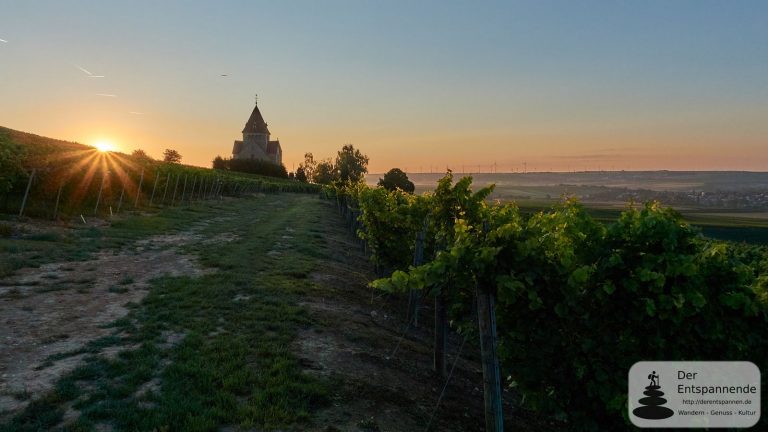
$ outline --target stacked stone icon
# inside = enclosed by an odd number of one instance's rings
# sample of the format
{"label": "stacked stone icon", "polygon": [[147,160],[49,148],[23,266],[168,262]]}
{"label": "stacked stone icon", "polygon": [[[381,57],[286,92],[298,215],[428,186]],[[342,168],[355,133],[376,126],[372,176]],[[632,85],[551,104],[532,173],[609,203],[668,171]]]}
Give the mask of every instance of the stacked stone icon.
{"label": "stacked stone icon", "polygon": [[662,406],[668,401],[661,396],[665,396],[658,384],[658,375],[653,372],[650,385],[644,388],[646,389],[643,393],[646,397],[642,398],[638,401],[641,406],[633,410],[633,414],[638,417],[651,420],[659,420],[671,417],[674,413],[671,409]]}

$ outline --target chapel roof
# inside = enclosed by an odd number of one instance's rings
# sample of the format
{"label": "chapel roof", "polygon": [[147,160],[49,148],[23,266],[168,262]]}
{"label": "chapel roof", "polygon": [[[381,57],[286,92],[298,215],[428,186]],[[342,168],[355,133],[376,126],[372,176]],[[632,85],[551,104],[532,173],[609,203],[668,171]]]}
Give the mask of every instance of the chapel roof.
{"label": "chapel roof", "polygon": [[258,105],[255,105],[253,110],[242,132],[245,133],[253,133],[270,134],[270,133],[267,127],[267,123],[264,121],[263,117],[258,108]]}

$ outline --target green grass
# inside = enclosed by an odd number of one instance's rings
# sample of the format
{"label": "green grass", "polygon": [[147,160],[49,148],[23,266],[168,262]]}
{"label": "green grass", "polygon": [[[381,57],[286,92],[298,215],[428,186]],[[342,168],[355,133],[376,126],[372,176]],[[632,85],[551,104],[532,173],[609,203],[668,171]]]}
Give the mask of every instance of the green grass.
{"label": "green grass", "polygon": [[222,208],[215,204],[205,204],[191,207],[168,208],[156,214],[145,216],[127,215],[116,218],[109,228],[84,227],[77,225],[65,233],[44,232],[25,236],[15,239],[0,237],[0,277],[8,276],[18,269],[24,267],[38,267],[46,263],[70,261],[83,261],[92,258],[93,254],[101,250],[119,248],[135,241],[159,233],[165,233],[185,229],[191,224],[205,217],[210,217],[212,213]]}
{"label": "green grass", "polygon": [[63,240],[63,236],[59,233],[55,232],[40,232],[38,233],[30,234],[24,237],[28,240],[39,241],[57,242]]}
{"label": "green grass", "polygon": [[[311,324],[306,311],[297,305],[301,295],[314,288],[306,276],[316,267],[316,251],[321,242],[310,230],[325,211],[314,196],[284,194],[234,202],[228,207],[198,209],[191,212],[196,220],[221,215],[236,216],[229,223],[211,224],[203,232],[207,236],[236,231],[239,239],[225,244],[194,244],[184,249],[197,255],[203,264],[219,270],[199,278],[165,277],[153,280],[148,296],[124,318],[113,323],[113,336],[95,342],[81,350],[49,359],[53,361],[75,354],[88,353],[86,363],[59,381],[54,391],[2,426],[0,432],[46,430],[59,426],[66,403],[72,403],[82,416],[66,430],[92,430],[98,423],[106,423],[118,430],[177,430],[192,431],[215,430],[224,425],[270,430],[308,421],[311,411],[327,403],[331,383],[304,374],[290,347],[298,330]],[[130,218],[98,234],[99,241],[115,244],[188,225],[190,218],[182,211],[174,209],[149,218]],[[132,347],[111,360],[93,355],[106,346]],[[279,242],[286,245],[277,257],[266,254]],[[292,239],[281,239],[288,227],[293,228]]]}

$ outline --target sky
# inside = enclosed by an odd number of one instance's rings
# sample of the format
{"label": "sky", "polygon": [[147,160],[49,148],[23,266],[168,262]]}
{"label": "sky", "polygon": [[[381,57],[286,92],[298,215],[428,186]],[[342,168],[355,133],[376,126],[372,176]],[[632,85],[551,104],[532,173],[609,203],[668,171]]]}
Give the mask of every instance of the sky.
{"label": "sky", "polygon": [[762,1],[417,1],[144,1],[0,1],[0,126],[91,145],[106,141],[125,153],[140,148],[158,159],[166,147],[178,150],[187,164],[209,167],[214,156],[229,156],[257,98],[273,138],[281,140],[285,167],[291,172],[309,151],[318,159],[333,157],[348,142],[370,157],[369,172],[384,172],[396,166],[409,172],[469,171],[690,170],[768,170],[768,2]]}

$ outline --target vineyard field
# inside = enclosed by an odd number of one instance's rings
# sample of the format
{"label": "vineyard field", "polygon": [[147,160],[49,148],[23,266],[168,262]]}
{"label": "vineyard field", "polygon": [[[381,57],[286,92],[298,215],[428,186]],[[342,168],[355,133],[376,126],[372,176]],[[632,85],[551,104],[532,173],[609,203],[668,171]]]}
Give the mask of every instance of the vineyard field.
{"label": "vineyard field", "polygon": [[[470,338],[478,337],[482,345],[486,430],[499,430],[500,388],[513,388],[522,394],[525,407],[563,419],[571,430],[617,429],[627,424],[626,370],[635,362],[647,358],[716,360],[740,357],[763,365],[768,343],[766,335],[754,331],[768,323],[768,250],[764,247],[708,239],[673,209],[654,201],[628,206],[611,220],[610,210],[590,211],[573,197],[541,210],[509,203],[489,202],[494,186],[472,189],[472,177],[454,178],[450,171],[431,193],[416,195],[357,184],[327,191],[348,218],[359,223],[349,225],[369,247],[383,277],[370,285],[386,292],[400,292],[435,303],[435,332],[445,332],[447,327]],[[434,342],[435,369],[444,364],[441,343]],[[418,307],[408,314],[416,317]]]}

